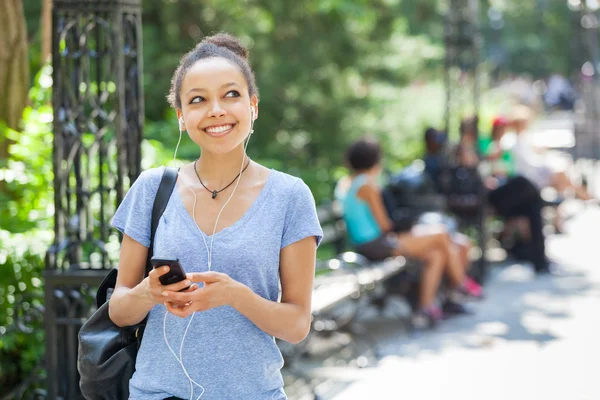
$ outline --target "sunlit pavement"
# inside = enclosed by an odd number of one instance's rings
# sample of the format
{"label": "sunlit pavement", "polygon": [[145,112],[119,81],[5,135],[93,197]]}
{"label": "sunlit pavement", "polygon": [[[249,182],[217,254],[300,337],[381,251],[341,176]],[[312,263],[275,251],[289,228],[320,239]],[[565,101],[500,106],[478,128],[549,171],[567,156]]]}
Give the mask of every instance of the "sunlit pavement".
{"label": "sunlit pavement", "polygon": [[[565,277],[535,277],[530,266],[509,261],[494,264],[485,286],[486,300],[470,304],[473,314],[444,321],[435,331],[414,334],[406,332],[406,324],[399,322],[392,312],[366,318],[363,325],[378,345],[380,359],[366,368],[344,367],[311,368],[308,364],[305,371],[314,376],[327,377],[316,390],[320,400],[398,399],[439,400],[600,400],[600,206],[584,206],[579,202],[571,201],[564,204],[563,212],[570,216],[564,226],[565,234],[547,237],[548,254],[569,274]],[[534,124],[530,132],[535,142],[563,151],[573,145],[572,122],[568,113],[556,113]],[[556,169],[574,169],[575,175],[582,172],[591,177],[590,188],[600,196],[600,164],[582,160],[574,165],[564,153],[550,150],[546,161]],[[312,398],[309,394],[301,400]]]}
{"label": "sunlit pavement", "polygon": [[413,335],[396,330],[394,322],[368,324],[368,328],[379,344],[382,359],[375,367],[357,370],[338,371],[340,377],[346,376],[344,387],[333,395],[322,394],[324,398],[333,400],[374,399],[408,399],[431,400],[446,399],[469,400],[521,399],[526,400],[600,400],[600,269],[599,265],[600,245],[600,207],[581,208],[566,225],[567,234],[548,238],[548,252],[570,275],[566,277],[535,277],[529,266],[511,263],[494,267],[486,287],[486,300],[472,305],[474,315],[444,321],[435,331]]}

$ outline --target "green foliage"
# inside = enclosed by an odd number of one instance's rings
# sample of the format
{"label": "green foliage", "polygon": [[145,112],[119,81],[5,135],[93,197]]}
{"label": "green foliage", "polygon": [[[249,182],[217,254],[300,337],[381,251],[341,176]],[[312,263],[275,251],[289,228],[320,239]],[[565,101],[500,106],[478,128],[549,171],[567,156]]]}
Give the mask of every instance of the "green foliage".
{"label": "green foliage", "polygon": [[518,2],[502,1],[490,1],[496,11],[502,13],[502,22],[497,30],[493,30],[487,15],[488,7],[484,8],[482,14],[487,55],[491,56],[492,49],[500,53],[500,59],[495,61],[502,72],[512,74],[530,74],[539,79],[550,73],[558,72],[568,76],[572,71],[574,64],[581,55],[574,55],[572,46],[577,44],[580,39],[577,33],[580,17],[568,9],[568,1],[555,1],[523,0]]}
{"label": "green foliage", "polygon": [[52,170],[52,138],[51,125],[53,113],[50,105],[51,67],[45,66],[36,77],[35,84],[29,92],[30,103],[23,115],[23,130],[19,132],[4,128],[13,143],[9,149],[10,159],[0,170],[0,184],[3,189],[0,196],[3,211],[0,216],[0,273],[0,386],[8,392],[11,387],[24,380],[42,357],[44,350],[42,315],[44,297],[42,275],[44,264],[44,254],[51,242],[50,219],[53,213]]}
{"label": "green foliage", "polygon": [[[290,2],[190,0],[178,1],[144,2],[144,75],[146,102],[146,137],[161,143],[167,154],[171,156],[178,138],[176,117],[168,108],[165,98],[171,77],[181,55],[190,50],[203,36],[222,30],[238,35],[251,50],[251,62],[256,72],[257,83],[261,94],[260,114],[249,149],[249,156],[263,164],[302,177],[311,188],[318,201],[331,197],[333,184],[341,173],[343,148],[352,140],[372,130],[370,115],[377,114],[378,86],[400,87],[420,74],[427,65],[439,63],[443,54],[441,47],[424,35],[411,37],[407,33],[406,17],[400,13],[403,2],[384,0],[369,1],[305,0]],[[198,156],[198,148],[185,136],[178,157],[189,160]],[[397,117],[392,129],[396,132],[401,120]],[[158,155],[157,162],[168,157]]]}
{"label": "green foliage", "polygon": [[51,239],[51,231],[34,229],[26,234],[13,234],[4,230],[0,230],[0,386],[8,392],[11,387],[24,380],[38,363],[44,354],[43,307],[44,296],[42,274],[44,266],[43,255]]}
{"label": "green foliage", "polygon": [[11,232],[24,232],[37,226],[45,227],[49,226],[49,218],[53,212],[53,206],[52,183],[53,179],[52,164],[52,121],[53,115],[50,103],[51,93],[50,88],[52,83],[50,66],[45,66],[36,76],[35,84],[29,91],[30,105],[25,110],[23,116],[23,130],[19,132],[3,126],[6,136],[14,142],[9,148],[10,157],[7,161],[6,165],[0,166],[0,185],[3,189],[0,193],[0,202],[3,206],[3,211],[0,215],[0,226]]}

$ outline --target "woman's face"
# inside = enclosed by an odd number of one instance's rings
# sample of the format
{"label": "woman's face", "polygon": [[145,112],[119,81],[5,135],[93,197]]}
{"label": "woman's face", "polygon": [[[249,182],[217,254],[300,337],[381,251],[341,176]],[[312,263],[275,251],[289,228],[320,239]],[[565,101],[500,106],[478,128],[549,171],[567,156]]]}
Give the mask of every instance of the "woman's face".
{"label": "woman's face", "polygon": [[255,120],[258,112],[256,96],[249,97],[248,85],[242,72],[233,64],[222,58],[210,58],[195,63],[187,72],[182,82],[180,95],[182,107],[178,112],[178,117],[184,120],[183,128],[187,131],[191,139],[205,152],[216,154],[225,154],[230,152],[241,144],[248,135],[251,128],[251,107],[254,112]]}

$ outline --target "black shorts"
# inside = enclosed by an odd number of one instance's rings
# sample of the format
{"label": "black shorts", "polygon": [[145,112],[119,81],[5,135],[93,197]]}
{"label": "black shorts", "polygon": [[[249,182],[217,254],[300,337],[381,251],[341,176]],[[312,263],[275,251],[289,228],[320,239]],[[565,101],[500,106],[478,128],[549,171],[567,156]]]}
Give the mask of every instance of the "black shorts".
{"label": "black shorts", "polygon": [[368,259],[372,261],[380,261],[393,256],[399,245],[398,241],[385,235],[383,235],[378,238],[370,242],[355,246],[356,252],[362,255]]}

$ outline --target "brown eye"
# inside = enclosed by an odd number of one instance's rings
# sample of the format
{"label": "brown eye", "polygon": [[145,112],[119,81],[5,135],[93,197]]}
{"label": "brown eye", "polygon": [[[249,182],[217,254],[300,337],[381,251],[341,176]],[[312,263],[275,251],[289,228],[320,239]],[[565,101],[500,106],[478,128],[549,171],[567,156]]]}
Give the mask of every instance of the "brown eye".
{"label": "brown eye", "polygon": [[204,98],[200,96],[194,96],[189,102],[189,104],[199,103],[205,100],[204,99]]}
{"label": "brown eye", "polygon": [[235,90],[232,90],[226,93],[225,97],[240,97],[240,93],[239,92]]}

